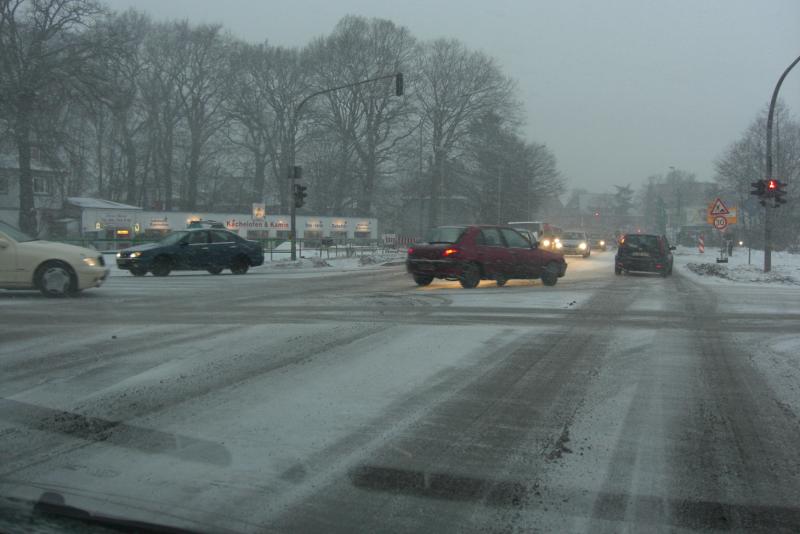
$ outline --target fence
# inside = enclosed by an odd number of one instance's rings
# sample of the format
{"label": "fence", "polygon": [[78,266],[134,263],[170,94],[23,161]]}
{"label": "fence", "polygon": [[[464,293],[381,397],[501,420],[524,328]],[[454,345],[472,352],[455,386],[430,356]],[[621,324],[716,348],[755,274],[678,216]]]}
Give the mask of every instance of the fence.
{"label": "fence", "polygon": [[[363,256],[396,251],[403,246],[378,240],[359,239],[345,240],[317,239],[297,239],[297,257],[310,256],[318,256],[328,259],[333,258]],[[94,249],[104,253],[112,253],[133,246],[158,242],[156,239],[107,239],[80,238],[76,239],[59,239],[60,242]],[[261,244],[265,257],[272,261],[276,259],[285,259],[291,257],[291,249],[289,240],[275,238],[252,240]]]}

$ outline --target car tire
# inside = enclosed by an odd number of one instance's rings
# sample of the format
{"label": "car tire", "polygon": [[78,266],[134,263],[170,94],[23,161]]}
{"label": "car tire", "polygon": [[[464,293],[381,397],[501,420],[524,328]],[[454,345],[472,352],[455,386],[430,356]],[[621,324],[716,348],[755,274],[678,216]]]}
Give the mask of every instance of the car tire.
{"label": "car tire", "polygon": [[465,265],[459,278],[460,285],[466,289],[471,289],[476,287],[480,284],[481,276],[480,269],[478,265],[474,263],[469,263]]}
{"label": "car tire", "polygon": [[172,261],[169,257],[165,256],[159,256],[154,260],[153,265],[151,271],[154,276],[160,277],[164,277],[169,275],[172,269]]}
{"label": "car tire", "polygon": [[40,266],[36,271],[34,280],[36,288],[45,296],[53,298],[60,298],[77,294],[77,277],[73,269],[66,263],[59,261],[48,261]]}
{"label": "car tire", "polygon": [[615,275],[622,275],[622,269],[618,267],[615,267],[614,271],[615,273]]}
{"label": "car tire", "polygon": [[414,282],[419,286],[427,286],[431,284],[433,280],[433,276],[427,275],[418,275],[414,274],[416,275],[412,275]]}
{"label": "car tire", "polygon": [[544,286],[552,286],[556,285],[558,279],[559,269],[556,263],[550,263],[545,266],[544,271],[541,276],[541,280]]}
{"label": "car tire", "polygon": [[249,261],[245,256],[240,256],[235,258],[230,268],[232,273],[238,275],[242,275],[247,273],[249,269]]}
{"label": "car tire", "polygon": [[222,267],[218,267],[214,266],[216,267],[211,267],[207,268],[207,270],[210,274],[214,275],[218,275],[222,272],[223,268]]}
{"label": "car tire", "polygon": [[140,276],[145,276],[147,274],[147,270],[142,268],[139,268],[133,267],[129,269],[129,271],[133,276],[142,277]]}
{"label": "car tire", "polygon": [[500,276],[495,279],[496,284],[498,287],[502,287],[507,283],[508,279],[504,277]]}

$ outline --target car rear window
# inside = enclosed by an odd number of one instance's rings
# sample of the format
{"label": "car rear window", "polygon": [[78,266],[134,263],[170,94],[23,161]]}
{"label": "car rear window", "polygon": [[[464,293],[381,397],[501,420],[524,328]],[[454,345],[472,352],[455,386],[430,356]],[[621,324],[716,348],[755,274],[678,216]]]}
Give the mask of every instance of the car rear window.
{"label": "car rear window", "polygon": [[430,230],[426,239],[426,243],[456,243],[461,238],[467,227],[438,227]]}
{"label": "car rear window", "polygon": [[628,235],[630,236],[625,236],[621,248],[628,251],[637,251],[654,253],[658,253],[660,250],[659,244],[657,236],[649,235]]}

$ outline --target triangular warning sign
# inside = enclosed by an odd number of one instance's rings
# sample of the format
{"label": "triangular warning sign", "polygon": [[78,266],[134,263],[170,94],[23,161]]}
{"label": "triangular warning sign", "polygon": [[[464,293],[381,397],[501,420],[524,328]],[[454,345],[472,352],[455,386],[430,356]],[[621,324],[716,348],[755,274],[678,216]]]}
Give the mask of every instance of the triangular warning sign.
{"label": "triangular warning sign", "polygon": [[726,215],[730,213],[728,209],[720,198],[717,198],[712,205],[709,212],[711,216],[718,215]]}

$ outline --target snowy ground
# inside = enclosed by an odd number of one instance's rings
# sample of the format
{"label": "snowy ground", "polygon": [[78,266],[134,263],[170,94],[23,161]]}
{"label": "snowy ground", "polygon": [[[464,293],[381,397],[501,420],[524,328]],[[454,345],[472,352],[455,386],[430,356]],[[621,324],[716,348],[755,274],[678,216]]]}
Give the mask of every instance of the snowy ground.
{"label": "snowy ground", "polygon": [[695,249],[680,246],[674,255],[675,264],[688,273],[697,281],[705,283],[732,284],[762,284],[766,283],[782,285],[800,285],[800,254],[791,254],[787,252],[773,252],[771,258],[773,267],[769,273],[763,273],[763,251],[753,249],[748,256],[747,248],[737,247],[729,258],[727,263],[716,263],[719,256],[719,249],[709,248],[702,255]]}
{"label": "snowy ground", "polygon": [[364,265],[354,258],[329,261],[331,267],[264,265],[243,276],[195,272],[160,278],[116,272],[107,284],[76,299],[48,300],[34,292],[0,293],[0,494],[37,499],[43,490],[62,492],[72,505],[211,532],[379,532],[532,532],[732,530],[796,531],[800,526],[800,462],[796,454],[800,408],[800,286],[782,283],[737,283],[695,275],[685,267],[699,258],[681,250],[673,277],[613,274],[613,251],[568,259],[567,275],[552,288],[535,281],[511,281],[503,288],[487,280],[471,291],[445,280],[417,288],[393,256]]}

